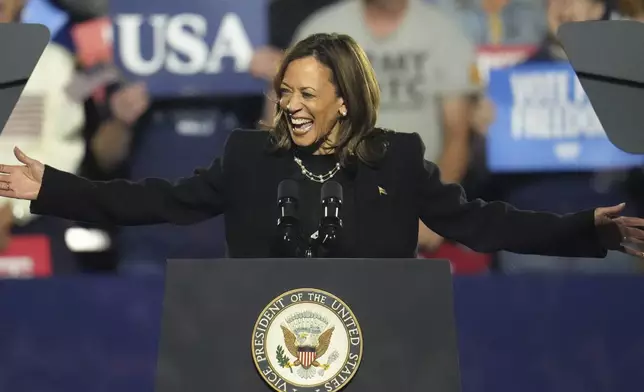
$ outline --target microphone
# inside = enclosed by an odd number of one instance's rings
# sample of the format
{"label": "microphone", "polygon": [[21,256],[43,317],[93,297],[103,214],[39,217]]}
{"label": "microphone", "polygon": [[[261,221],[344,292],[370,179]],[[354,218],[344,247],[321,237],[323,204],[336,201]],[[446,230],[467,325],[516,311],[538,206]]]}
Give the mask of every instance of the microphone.
{"label": "microphone", "polygon": [[321,190],[321,201],[323,209],[323,215],[321,219],[318,231],[318,236],[313,243],[313,252],[316,257],[328,257],[339,240],[339,236],[341,232],[343,224],[340,215],[342,205],[343,193],[342,186],[337,182],[333,181],[329,181],[324,183]]}
{"label": "microphone", "polygon": [[300,233],[300,227],[299,220],[297,216],[299,190],[297,182],[291,179],[287,179],[280,182],[278,186],[278,194],[277,201],[279,212],[279,217],[277,223],[277,227],[276,236],[273,242],[273,254],[277,257],[302,257],[304,253],[305,243]]}

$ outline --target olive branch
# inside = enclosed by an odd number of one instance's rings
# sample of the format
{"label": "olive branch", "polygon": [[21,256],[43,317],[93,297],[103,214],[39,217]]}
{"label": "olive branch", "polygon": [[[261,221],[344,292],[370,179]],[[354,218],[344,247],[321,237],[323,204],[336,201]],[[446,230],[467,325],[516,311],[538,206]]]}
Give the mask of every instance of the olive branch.
{"label": "olive branch", "polygon": [[277,359],[279,364],[282,368],[288,367],[289,368],[291,373],[293,373],[292,367],[290,365],[288,358],[285,354],[283,347],[280,345],[278,345],[276,352]]}

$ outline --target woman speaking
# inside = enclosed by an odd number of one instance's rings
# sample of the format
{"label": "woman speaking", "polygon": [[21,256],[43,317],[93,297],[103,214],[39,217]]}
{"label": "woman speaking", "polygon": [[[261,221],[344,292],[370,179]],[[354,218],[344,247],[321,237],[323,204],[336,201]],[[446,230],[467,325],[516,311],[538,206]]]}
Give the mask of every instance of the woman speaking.
{"label": "woman speaking", "polygon": [[617,250],[641,257],[642,253],[629,246],[644,240],[644,218],[618,217],[623,205],[563,215],[519,210],[502,202],[467,201],[460,186],[441,183],[437,165],[424,160],[424,146],[418,135],[385,130],[375,127],[379,105],[379,88],[366,55],[353,39],[345,35],[317,34],[298,42],[286,54],[274,82],[277,98],[275,119],[268,132],[236,130],[228,139],[223,156],[214,160],[212,165],[174,183],[161,179],[152,178],[137,182],[118,180],[106,182],[91,181],[53,168],[29,157],[16,148],[15,155],[23,165],[0,165],[0,196],[31,200],[32,213],[80,221],[117,225],[145,225],[165,223],[188,225],[224,214],[229,257],[240,258],[271,257],[279,213],[276,202],[277,187],[284,179],[293,179],[298,185],[299,230],[306,239],[317,231],[321,215],[320,192],[324,183],[335,181],[343,187],[342,232],[328,257],[354,258],[415,258],[419,219],[439,235],[480,252],[506,250],[511,252],[573,257],[604,257],[608,250]]}

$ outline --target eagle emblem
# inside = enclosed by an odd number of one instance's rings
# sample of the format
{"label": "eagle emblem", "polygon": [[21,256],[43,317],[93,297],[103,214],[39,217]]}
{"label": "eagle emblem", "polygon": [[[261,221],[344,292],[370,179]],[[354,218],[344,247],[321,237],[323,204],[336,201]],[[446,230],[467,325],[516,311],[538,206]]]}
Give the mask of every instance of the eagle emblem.
{"label": "eagle emblem", "polygon": [[330,363],[323,364],[319,362],[320,358],[325,355],[329,348],[335,327],[330,325],[326,318],[317,313],[309,311],[305,311],[291,315],[286,319],[286,323],[281,325],[284,340],[284,344],[289,354],[296,359],[293,362],[287,357],[280,346],[278,346],[277,355],[278,361],[282,367],[291,369],[297,367],[302,367],[298,374],[304,378],[311,378],[315,373],[315,368],[328,369]]}
{"label": "eagle emblem", "polygon": [[300,288],[285,292],[276,297],[260,312],[252,332],[251,351],[256,368],[268,386],[277,392],[288,391],[312,392],[325,390],[330,391],[340,391],[356,374],[362,359],[363,345],[362,332],[358,321],[349,306],[334,294],[316,288]]}

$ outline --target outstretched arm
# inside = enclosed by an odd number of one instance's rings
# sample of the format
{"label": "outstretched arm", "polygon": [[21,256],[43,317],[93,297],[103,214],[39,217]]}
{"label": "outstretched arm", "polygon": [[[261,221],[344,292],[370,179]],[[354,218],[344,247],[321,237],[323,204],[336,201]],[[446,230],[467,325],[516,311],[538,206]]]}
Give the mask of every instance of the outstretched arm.
{"label": "outstretched arm", "polygon": [[20,166],[0,165],[0,196],[20,199],[31,200],[31,213],[54,216],[71,220],[112,225],[139,225],[169,223],[181,225],[195,223],[223,213],[225,202],[223,191],[223,177],[220,160],[216,160],[207,170],[197,170],[193,176],[182,179],[174,183],[161,179],[152,178],[137,182],[118,180],[103,182],[91,181],[66,172],[61,171],[28,157],[16,148],[16,158],[25,165]]}
{"label": "outstretched arm", "polygon": [[[516,253],[571,257],[605,257],[608,249],[623,250],[621,242],[637,242],[644,239],[644,232],[635,226],[644,226],[644,219],[615,217],[611,208],[601,208],[563,215],[551,213],[520,210],[504,202],[487,202],[480,200],[468,201],[461,186],[454,184],[443,184],[440,179],[440,173],[437,165],[423,160],[423,148],[419,137],[417,141],[416,161],[414,165],[417,170],[420,217],[427,226],[442,236],[480,252],[492,252],[505,250]],[[639,254],[627,248],[630,254]]]}

